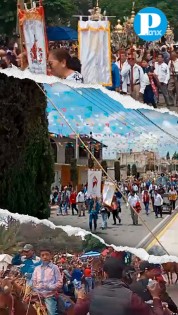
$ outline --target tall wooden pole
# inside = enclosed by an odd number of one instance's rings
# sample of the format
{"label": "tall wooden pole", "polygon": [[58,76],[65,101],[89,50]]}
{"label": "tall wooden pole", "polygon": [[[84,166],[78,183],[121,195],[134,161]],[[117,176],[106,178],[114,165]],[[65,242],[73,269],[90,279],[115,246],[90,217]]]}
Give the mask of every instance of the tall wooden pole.
{"label": "tall wooden pole", "polygon": [[18,15],[18,9],[19,9],[23,10],[24,8],[24,0],[17,0],[17,32],[19,35],[19,44],[21,52],[22,54],[23,50],[23,34],[22,30],[20,26]]}

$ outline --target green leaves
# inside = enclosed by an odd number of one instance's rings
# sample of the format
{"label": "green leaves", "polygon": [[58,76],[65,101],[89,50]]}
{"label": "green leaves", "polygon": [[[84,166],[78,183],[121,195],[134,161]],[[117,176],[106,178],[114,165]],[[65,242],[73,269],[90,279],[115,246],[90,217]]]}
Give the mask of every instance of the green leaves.
{"label": "green leaves", "polygon": [[0,207],[13,212],[35,216],[41,219],[48,218],[50,214],[48,204],[51,185],[54,179],[53,169],[54,163],[48,133],[48,126],[46,118],[46,98],[34,82],[29,80],[20,80],[0,74],[0,115],[1,119],[0,130],[0,140],[1,144],[0,149]]}

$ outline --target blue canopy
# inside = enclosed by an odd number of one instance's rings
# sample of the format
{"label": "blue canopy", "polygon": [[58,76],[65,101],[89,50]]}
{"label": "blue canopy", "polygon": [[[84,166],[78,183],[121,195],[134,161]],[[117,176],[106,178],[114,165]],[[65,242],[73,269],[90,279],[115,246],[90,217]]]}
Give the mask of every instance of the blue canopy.
{"label": "blue canopy", "polygon": [[47,27],[47,36],[49,41],[58,41],[69,40],[76,41],[78,38],[78,34],[75,30],[68,27]]}
{"label": "blue canopy", "polygon": [[82,255],[80,258],[94,257],[99,257],[100,255],[100,253],[91,251],[89,252],[88,252]]}

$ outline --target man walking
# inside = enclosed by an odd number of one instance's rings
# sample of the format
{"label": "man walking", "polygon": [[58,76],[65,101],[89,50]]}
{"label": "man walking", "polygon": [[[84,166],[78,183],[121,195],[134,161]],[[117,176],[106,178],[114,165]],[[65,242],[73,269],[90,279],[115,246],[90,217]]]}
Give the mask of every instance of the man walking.
{"label": "man walking", "polygon": [[162,219],[162,210],[163,200],[160,194],[159,195],[157,190],[155,190],[154,197],[154,205],[155,217],[158,218],[158,213]]}
{"label": "man walking", "polygon": [[83,210],[83,216],[85,216],[85,194],[83,189],[81,189],[76,198],[76,200],[78,207],[78,216],[81,217],[81,213]]}
{"label": "man walking", "polygon": [[58,315],[57,306],[57,298],[56,296],[60,288],[62,287],[63,283],[62,275],[61,274],[58,267],[51,262],[52,260],[52,254],[50,250],[46,249],[42,250],[41,249],[40,255],[42,263],[41,265],[35,268],[32,279],[32,283],[33,291],[37,293],[42,299],[44,299],[47,310],[48,315]]}
{"label": "man walking", "polygon": [[142,193],[142,200],[145,207],[145,209],[147,216],[149,213],[149,202],[150,200],[149,193],[146,187],[144,187],[144,189]]}
{"label": "man walking", "polygon": [[140,203],[140,198],[139,200],[138,194],[137,196],[133,190],[128,198],[128,203],[130,206],[131,216],[133,221],[133,225],[138,225],[138,216],[136,212],[136,211],[133,210],[133,208],[136,209],[137,205],[137,203]]}

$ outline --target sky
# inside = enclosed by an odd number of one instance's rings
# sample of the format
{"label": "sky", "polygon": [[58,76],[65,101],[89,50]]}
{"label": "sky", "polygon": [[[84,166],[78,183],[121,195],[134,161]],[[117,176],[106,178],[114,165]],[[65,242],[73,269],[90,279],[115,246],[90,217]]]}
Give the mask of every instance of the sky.
{"label": "sky", "polygon": [[[129,97],[120,97],[121,101],[115,100],[115,92],[104,93],[103,90],[94,88],[73,88],[60,83],[50,85],[44,85],[47,95],[53,104],[48,100],[48,107],[47,109],[49,125],[49,131],[57,135],[64,136],[72,136],[75,132],[88,135],[92,132],[94,138],[107,145],[110,152],[127,152],[131,149],[134,151],[153,150],[164,157],[169,150],[171,156],[178,148],[178,117],[172,114],[166,113],[162,113],[158,110],[146,109],[134,109],[133,100]],[[57,107],[65,118],[67,122],[61,117],[53,105]]]}

